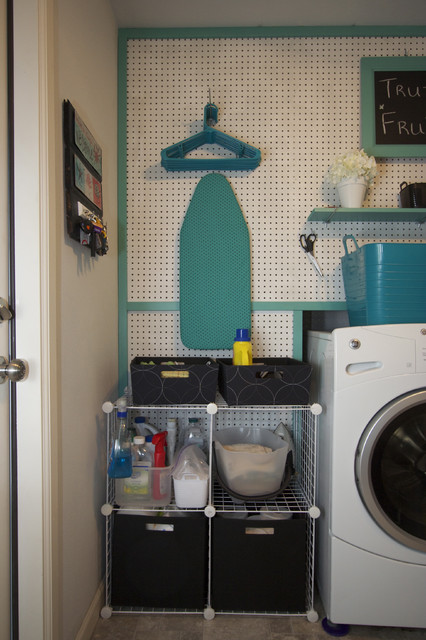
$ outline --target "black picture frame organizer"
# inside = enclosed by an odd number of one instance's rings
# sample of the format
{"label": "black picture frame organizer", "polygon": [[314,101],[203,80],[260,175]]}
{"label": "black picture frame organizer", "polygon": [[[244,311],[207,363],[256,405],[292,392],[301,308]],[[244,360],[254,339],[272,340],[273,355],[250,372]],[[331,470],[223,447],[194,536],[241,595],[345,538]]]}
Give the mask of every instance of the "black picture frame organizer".
{"label": "black picture frame organizer", "polygon": [[64,187],[66,226],[68,235],[82,246],[86,246],[90,249],[92,257],[106,255],[108,247],[106,226],[103,221],[102,182],[102,150],[89,130],[69,100],[63,100],[63,141],[64,163]]}

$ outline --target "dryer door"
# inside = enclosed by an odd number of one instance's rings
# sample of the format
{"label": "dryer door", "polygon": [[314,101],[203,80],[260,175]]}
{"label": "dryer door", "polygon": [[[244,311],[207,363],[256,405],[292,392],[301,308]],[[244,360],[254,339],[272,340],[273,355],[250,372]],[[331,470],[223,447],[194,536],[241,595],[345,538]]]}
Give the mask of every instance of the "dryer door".
{"label": "dryer door", "polygon": [[407,547],[426,552],[426,390],[422,389],[405,394],[392,401],[376,414],[365,429],[359,442],[356,458],[355,471],[358,490],[363,501],[371,516],[386,533]]}

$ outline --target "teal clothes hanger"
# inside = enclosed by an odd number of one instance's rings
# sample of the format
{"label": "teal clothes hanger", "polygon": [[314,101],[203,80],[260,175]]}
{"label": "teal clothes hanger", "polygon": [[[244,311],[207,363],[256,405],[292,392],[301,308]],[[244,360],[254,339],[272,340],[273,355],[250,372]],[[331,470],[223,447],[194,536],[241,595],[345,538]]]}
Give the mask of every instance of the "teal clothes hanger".
{"label": "teal clothes hanger", "polygon": [[[161,165],[168,171],[220,170],[249,170],[254,169],[260,164],[261,154],[259,150],[241,141],[218,130],[213,127],[218,121],[218,107],[210,102],[204,107],[204,125],[202,131],[182,141],[169,146],[161,151]],[[186,158],[186,154],[206,144],[216,144],[233,152],[236,157],[218,158]]]}

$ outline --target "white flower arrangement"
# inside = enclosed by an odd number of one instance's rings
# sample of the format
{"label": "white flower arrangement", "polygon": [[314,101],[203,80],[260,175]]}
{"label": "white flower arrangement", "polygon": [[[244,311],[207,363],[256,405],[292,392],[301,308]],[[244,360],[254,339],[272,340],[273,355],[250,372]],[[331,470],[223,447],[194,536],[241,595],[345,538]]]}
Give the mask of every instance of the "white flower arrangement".
{"label": "white flower arrangement", "polygon": [[365,178],[369,187],[377,174],[377,166],[374,156],[368,156],[363,149],[354,151],[347,152],[337,157],[329,168],[326,175],[326,181],[334,185],[336,185],[343,180],[349,178]]}

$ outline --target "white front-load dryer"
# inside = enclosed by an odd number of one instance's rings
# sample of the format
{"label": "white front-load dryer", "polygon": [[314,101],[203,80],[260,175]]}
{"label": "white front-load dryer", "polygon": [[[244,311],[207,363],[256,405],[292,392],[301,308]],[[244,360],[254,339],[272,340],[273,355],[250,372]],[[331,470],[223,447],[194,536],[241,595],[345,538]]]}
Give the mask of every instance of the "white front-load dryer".
{"label": "white front-load dryer", "polygon": [[313,365],[313,399],[324,407],[319,420],[317,467],[317,503],[321,510],[318,527],[317,582],[328,620],[333,623],[426,628],[426,328],[426,324],[377,325],[336,329],[330,333],[310,331],[308,337],[308,359]]}

